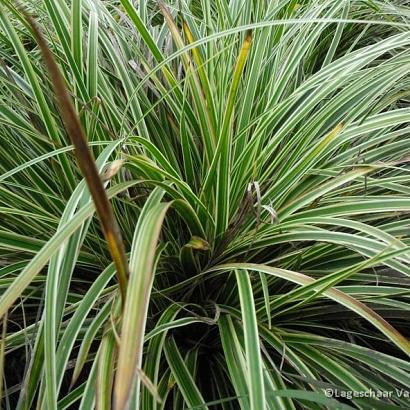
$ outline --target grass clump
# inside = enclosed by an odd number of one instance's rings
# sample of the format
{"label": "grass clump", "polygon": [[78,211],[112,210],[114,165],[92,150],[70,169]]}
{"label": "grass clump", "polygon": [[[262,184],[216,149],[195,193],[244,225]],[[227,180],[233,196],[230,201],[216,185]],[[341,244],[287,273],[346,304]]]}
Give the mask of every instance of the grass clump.
{"label": "grass clump", "polygon": [[[409,386],[408,342],[409,278],[409,66],[409,6],[382,1],[221,1],[155,2],[64,0],[16,3],[5,0],[0,7],[0,287],[2,402],[5,408],[84,409],[296,409],[407,408],[409,401],[403,389]],[[391,391],[389,398],[372,395],[345,398],[343,392]]]}

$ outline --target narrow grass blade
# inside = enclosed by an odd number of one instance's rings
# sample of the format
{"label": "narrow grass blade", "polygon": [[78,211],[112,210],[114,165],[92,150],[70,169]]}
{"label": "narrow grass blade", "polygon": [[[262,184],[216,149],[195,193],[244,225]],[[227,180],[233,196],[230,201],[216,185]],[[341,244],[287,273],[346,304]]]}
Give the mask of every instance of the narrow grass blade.
{"label": "narrow grass blade", "polygon": [[138,222],[133,242],[130,260],[131,273],[123,315],[121,333],[121,342],[118,355],[118,365],[115,382],[114,393],[114,409],[119,410],[125,409],[130,399],[135,380],[136,371],[142,367],[142,352],[146,319],[154,272],[153,272],[156,247],[164,217],[171,203],[159,203],[162,194],[158,197],[159,191],[154,191],[153,196],[146,204]]}
{"label": "narrow grass blade", "polygon": [[86,181],[96,206],[96,210],[102,225],[103,231],[107,241],[111,255],[116,266],[118,279],[123,297],[125,296],[128,271],[128,263],[125,255],[125,251],[122,237],[111,206],[106,194],[97,170],[94,159],[88,147],[87,140],[69,95],[63,78],[53,56],[44,39],[37,25],[31,17],[26,16],[31,25],[41,50],[58,98],[60,111],[63,120],[68,134],[71,139],[74,146],[78,163]]}
{"label": "narrow grass blade", "polygon": [[245,340],[246,363],[248,371],[247,376],[247,381],[249,389],[250,403],[250,409],[254,410],[266,408],[266,401],[264,385],[260,343],[259,339],[256,314],[251,283],[247,271],[237,270],[235,272],[238,287],[238,291],[240,300]]}
{"label": "narrow grass blade", "polygon": [[173,375],[185,401],[188,406],[200,410],[204,410],[208,409],[203,398],[192,377],[181,355],[173,338],[168,338],[165,343],[165,354]]}

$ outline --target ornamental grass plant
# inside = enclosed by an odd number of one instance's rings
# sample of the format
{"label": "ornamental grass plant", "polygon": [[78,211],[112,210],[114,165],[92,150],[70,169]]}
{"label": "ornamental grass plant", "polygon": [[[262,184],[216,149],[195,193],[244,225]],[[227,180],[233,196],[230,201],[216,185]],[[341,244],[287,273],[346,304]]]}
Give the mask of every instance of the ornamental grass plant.
{"label": "ornamental grass plant", "polygon": [[3,409],[113,409],[118,410],[245,409],[409,409],[409,323],[410,297],[410,6],[408,1],[368,0],[182,0],[178,1],[122,0],[1,0],[0,7],[0,320],[0,396]]}

